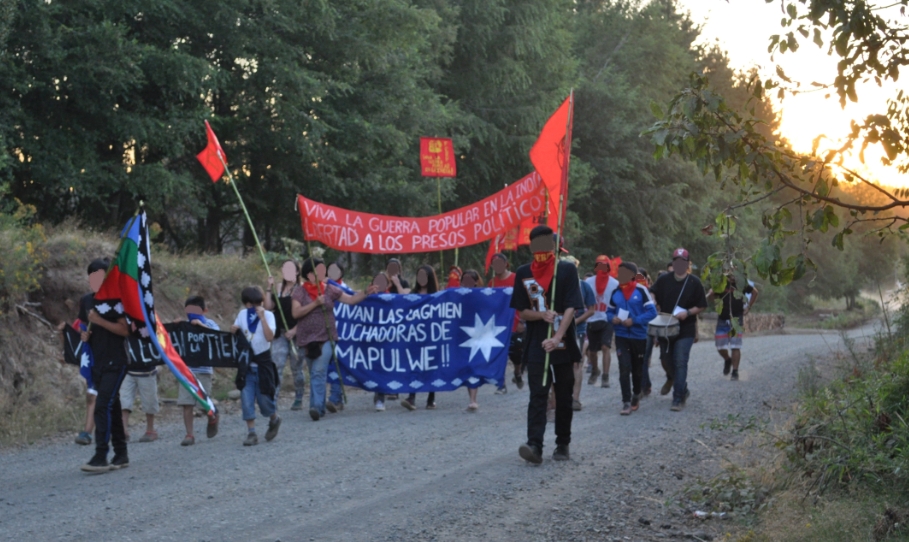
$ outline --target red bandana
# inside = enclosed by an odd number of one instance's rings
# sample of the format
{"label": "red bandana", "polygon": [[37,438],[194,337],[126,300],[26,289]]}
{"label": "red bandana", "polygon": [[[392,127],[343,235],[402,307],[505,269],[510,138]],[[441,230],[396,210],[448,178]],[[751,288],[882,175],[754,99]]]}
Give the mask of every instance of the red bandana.
{"label": "red bandana", "polygon": [[637,285],[637,281],[632,280],[624,285],[620,285],[621,290],[626,300],[626,301],[630,299],[633,294],[635,290]]}
{"label": "red bandana", "polygon": [[452,266],[449,273],[446,288],[459,288],[461,280],[461,271],[459,267]]}
{"label": "red bandana", "polygon": [[531,266],[531,272],[536,282],[543,288],[544,292],[548,290],[553,277],[555,265],[555,258],[553,252],[541,252],[539,253],[534,253],[534,260]]}
{"label": "red bandana", "polygon": [[315,301],[318,296],[324,293],[324,286],[320,286],[316,284],[307,281],[302,284],[304,288],[312,300]]}
{"label": "red bandana", "polygon": [[597,271],[595,281],[597,296],[602,297],[608,284],[611,275],[609,271]]}

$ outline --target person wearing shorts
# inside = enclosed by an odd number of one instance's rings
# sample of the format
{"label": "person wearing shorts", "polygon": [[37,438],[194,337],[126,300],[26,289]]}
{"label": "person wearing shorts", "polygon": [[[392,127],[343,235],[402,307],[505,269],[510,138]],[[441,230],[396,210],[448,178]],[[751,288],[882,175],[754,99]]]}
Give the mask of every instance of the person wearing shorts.
{"label": "person wearing shorts", "polygon": [[159,410],[159,404],[157,392],[157,366],[149,370],[143,371],[129,370],[123,380],[119,392],[121,405],[123,425],[128,439],[128,422],[137,396],[141,399],[142,409],[146,415],[146,430],[138,442],[151,442],[157,440],[158,436],[154,426],[154,419]]}
{"label": "person wearing shorts", "polygon": [[[618,284],[617,279],[611,276],[611,260],[605,255],[601,255],[596,258],[595,269],[595,275],[585,280],[594,290],[596,305],[595,314],[587,319],[588,354],[592,370],[588,381],[588,385],[595,385],[597,377],[602,374],[601,387],[609,388],[609,371],[611,359],[611,347],[613,340],[613,324],[607,320],[606,313],[610,299]],[[601,350],[603,355],[602,373],[598,366],[597,355]]]}
{"label": "person wearing shorts", "polygon": [[[731,380],[736,381],[740,378],[738,371],[741,359],[741,351],[743,343],[744,317],[749,311],[757,297],[757,291],[750,282],[741,294],[736,293],[736,280],[733,274],[728,274],[726,288],[720,297],[722,305],[718,318],[715,334],[715,345],[724,362],[723,375],[731,375]],[[718,296],[711,289],[708,295],[708,300],[712,301]],[[737,329],[733,322],[737,322]],[[750,298],[751,303],[747,303]]]}
{"label": "person wearing shorts", "polygon": [[[178,392],[177,405],[182,407],[186,435],[180,445],[184,446],[195,445],[193,408],[196,404],[195,399],[184,386],[178,386]],[[219,325],[206,316],[207,311],[204,299],[200,296],[191,296],[185,300],[185,313],[189,322],[194,325],[200,326],[215,330],[220,330]],[[210,397],[212,391],[213,367],[194,367],[190,370]],[[219,415],[217,412],[209,418],[206,433],[207,438],[212,438],[217,435],[218,429]]]}

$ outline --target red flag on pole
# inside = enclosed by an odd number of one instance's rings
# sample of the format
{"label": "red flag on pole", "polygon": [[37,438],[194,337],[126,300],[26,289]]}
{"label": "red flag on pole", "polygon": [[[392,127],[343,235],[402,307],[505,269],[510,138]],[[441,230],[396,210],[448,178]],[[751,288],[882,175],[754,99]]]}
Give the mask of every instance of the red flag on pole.
{"label": "red flag on pole", "polygon": [[213,182],[217,182],[223,175],[227,158],[215,134],[206,119],[205,123],[208,145],[197,156],[197,158],[211,178]]}
{"label": "red flag on pole", "polygon": [[422,175],[428,177],[456,177],[456,163],[452,139],[448,138],[424,137],[420,137],[420,154]]}
{"label": "red flag on pole", "polygon": [[[564,219],[568,201],[567,185],[571,143],[571,135],[573,119],[573,92],[546,122],[536,142],[530,150],[529,156],[536,170],[540,175],[549,192],[549,219]],[[563,196],[561,214],[558,208],[561,195]]]}

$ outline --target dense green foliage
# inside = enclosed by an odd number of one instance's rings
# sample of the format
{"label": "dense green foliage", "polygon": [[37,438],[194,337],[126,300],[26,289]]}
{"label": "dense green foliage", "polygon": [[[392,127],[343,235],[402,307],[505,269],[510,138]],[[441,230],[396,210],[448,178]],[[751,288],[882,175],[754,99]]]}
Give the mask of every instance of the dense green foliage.
{"label": "dense green foliage", "polygon": [[[251,1],[247,0],[119,2],[103,0],[48,2],[35,0],[0,4],[10,15],[0,33],[3,49],[0,58],[0,132],[5,151],[0,171],[13,196],[36,207],[40,219],[58,222],[74,214],[90,226],[111,227],[121,223],[141,197],[173,246],[218,251],[243,227],[226,187],[209,183],[194,158],[205,142],[201,121],[208,118],[221,139],[263,239],[273,249],[281,237],[298,237],[298,222],[291,207],[294,193],[363,210],[405,215],[430,214],[436,209],[435,183],[418,176],[418,136],[453,136],[460,161],[457,181],[443,181],[445,208],[452,208],[487,195],[531,170],[527,152],[546,118],[573,87],[577,89],[576,162],[571,191],[575,244],[593,252],[631,252],[653,259],[696,230],[690,214],[710,203],[700,174],[684,163],[657,164],[639,134],[652,120],[649,102],[668,98],[690,71],[725,59],[706,55],[692,45],[698,32],[670,0],[644,3],[619,1],[509,0]],[[690,200],[665,212],[661,197],[644,197],[655,191]],[[732,89],[732,80],[718,83]]]}
{"label": "dense green foliage", "polygon": [[[653,103],[666,103],[693,72],[703,75],[706,88],[735,108],[753,107],[768,138],[777,117],[766,101],[748,102],[747,74],[734,74],[721,51],[695,46],[698,30],[671,0],[373,0],[224,0],[72,1],[0,0],[0,181],[8,186],[6,197],[35,207],[38,220],[57,223],[72,217],[91,227],[116,228],[143,198],[166,243],[176,249],[216,252],[253,242],[229,188],[209,181],[194,156],[204,145],[203,120],[208,119],[220,137],[261,238],[270,250],[283,250],[282,238],[299,239],[299,221],[293,208],[294,194],[365,211],[414,216],[436,212],[436,183],[418,175],[418,138],[422,135],[452,136],[459,160],[457,180],[442,180],[443,207],[450,209],[484,197],[532,170],[527,153],[544,121],[573,87],[576,91],[576,117],[567,234],[572,251],[588,264],[597,253],[617,254],[650,267],[661,267],[670,249],[684,244],[700,262],[728,246],[728,237],[700,233],[737,196],[714,186],[711,176],[683,159],[654,160],[652,142],[639,135],[653,123]],[[760,209],[742,214],[736,248],[743,256],[761,249],[762,218]],[[480,267],[485,245],[461,251],[461,265]]]}

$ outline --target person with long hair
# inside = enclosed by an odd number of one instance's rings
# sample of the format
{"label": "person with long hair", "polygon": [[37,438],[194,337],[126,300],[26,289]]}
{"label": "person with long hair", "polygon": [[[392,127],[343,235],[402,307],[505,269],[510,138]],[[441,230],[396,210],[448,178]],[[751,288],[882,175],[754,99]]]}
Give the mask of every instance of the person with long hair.
{"label": "person with long hair", "polygon": [[[439,291],[439,287],[437,278],[433,268],[429,265],[424,265],[417,269],[414,288],[412,288],[411,293],[425,295],[434,294]],[[416,409],[416,393],[410,393],[407,398],[401,401],[401,405],[407,409],[412,411]],[[435,398],[435,392],[430,392],[427,399],[426,409],[431,410],[436,409]]]}
{"label": "person with long hair", "polygon": [[326,404],[326,392],[327,370],[333,356],[332,343],[338,340],[337,328],[333,309],[336,301],[351,305],[359,303],[368,295],[379,292],[374,284],[365,291],[351,295],[328,283],[326,279],[326,267],[322,259],[311,257],[304,261],[301,267],[302,287],[296,289],[292,297],[292,315],[297,321],[295,340],[301,355],[306,357],[310,370],[310,415],[314,422],[324,417],[326,408],[331,412],[337,412],[342,401],[340,373],[337,380],[331,384],[331,396]]}
{"label": "person with long hair", "polygon": [[280,379],[289,356],[291,361],[291,371],[294,381],[295,397],[291,410],[301,410],[306,384],[305,375],[303,371],[303,356],[293,356],[291,345],[296,333],[296,322],[292,314],[292,295],[299,286],[300,280],[300,266],[294,259],[288,259],[283,262],[281,268],[282,280],[276,299],[273,276],[268,278],[268,293],[265,297],[264,304],[265,309],[274,313],[276,321],[276,328],[271,346],[272,357]]}

